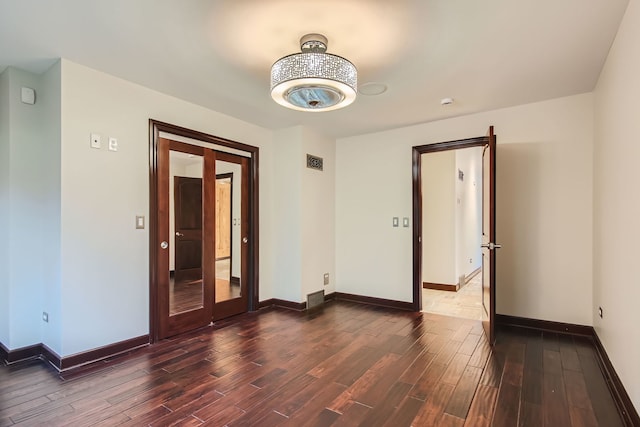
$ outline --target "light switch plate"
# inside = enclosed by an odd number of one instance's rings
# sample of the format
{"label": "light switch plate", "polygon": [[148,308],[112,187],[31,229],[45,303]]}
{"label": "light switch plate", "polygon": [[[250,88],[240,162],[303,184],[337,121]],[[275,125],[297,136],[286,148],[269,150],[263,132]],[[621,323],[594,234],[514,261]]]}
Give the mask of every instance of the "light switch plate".
{"label": "light switch plate", "polygon": [[392,223],[393,227],[398,227],[399,225],[399,217],[393,217]]}
{"label": "light switch plate", "polygon": [[409,219],[408,217],[404,217],[403,220],[403,227],[409,227]]}
{"label": "light switch plate", "polygon": [[111,137],[109,137],[108,143],[108,147],[109,151],[117,151],[118,149],[118,142],[117,138]]}
{"label": "light switch plate", "polygon": [[136,218],[136,229],[144,229],[145,227],[145,217],[142,215],[137,215]]}

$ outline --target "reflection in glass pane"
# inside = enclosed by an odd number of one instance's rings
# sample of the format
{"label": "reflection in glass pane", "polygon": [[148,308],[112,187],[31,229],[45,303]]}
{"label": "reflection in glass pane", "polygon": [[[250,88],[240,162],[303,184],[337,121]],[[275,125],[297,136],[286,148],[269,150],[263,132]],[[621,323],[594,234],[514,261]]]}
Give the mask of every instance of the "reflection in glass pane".
{"label": "reflection in glass pane", "polygon": [[240,297],[241,265],[241,187],[241,165],[222,161],[216,161],[216,240],[215,245],[216,249],[215,260],[216,280],[215,299],[216,303]]}
{"label": "reflection in glass pane", "polygon": [[169,215],[170,250],[169,263],[170,284],[169,291],[169,316],[203,307],[202,244],[202,230],[203,226],[202,215],[202,181],[204,160],[201,156],[170,150]]}

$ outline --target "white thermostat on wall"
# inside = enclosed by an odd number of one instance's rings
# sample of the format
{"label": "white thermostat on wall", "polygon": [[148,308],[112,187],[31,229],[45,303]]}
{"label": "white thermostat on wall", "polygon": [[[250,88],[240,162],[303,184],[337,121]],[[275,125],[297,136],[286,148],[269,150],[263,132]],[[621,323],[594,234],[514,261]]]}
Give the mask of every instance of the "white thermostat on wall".
{"label": "white thermostat on wall", "polygon": [[22,87],[21,90],[21,100],[23,103],[32,105],[35,104],[35,90],[31,88],[26,87]]}

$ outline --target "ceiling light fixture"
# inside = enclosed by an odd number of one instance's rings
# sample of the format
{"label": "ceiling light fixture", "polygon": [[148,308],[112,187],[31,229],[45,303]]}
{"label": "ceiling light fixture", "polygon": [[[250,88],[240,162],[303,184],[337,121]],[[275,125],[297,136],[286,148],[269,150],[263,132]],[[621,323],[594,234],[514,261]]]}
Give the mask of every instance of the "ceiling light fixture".
{"label": "ceiling light fixture", "polygon": [[271,96],[279,104],[295,110],[317,112],[334,110],[348,106],[355,100],[357,91],[357,71],[355,66],[348,60],[339,56],[326,53],[328,41],[326,37],[320,34],[307,34],[300,39],[301,53],[292,54],[284,57],[275,62],[271,69]]}

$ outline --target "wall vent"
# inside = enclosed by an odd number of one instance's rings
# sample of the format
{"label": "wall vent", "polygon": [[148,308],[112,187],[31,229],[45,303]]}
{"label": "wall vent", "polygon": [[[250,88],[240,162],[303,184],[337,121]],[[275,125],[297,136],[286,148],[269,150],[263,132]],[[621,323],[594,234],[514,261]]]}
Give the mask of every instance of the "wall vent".
{"label": "wall vent", "polygon": [[321,290],[307,295],[307,309],[311,309],[313,308],[324,304],[324,290]]}
{"label": "wall vent", "polygon": [[307,154],[307,168],[323,171],[323,158]]}

